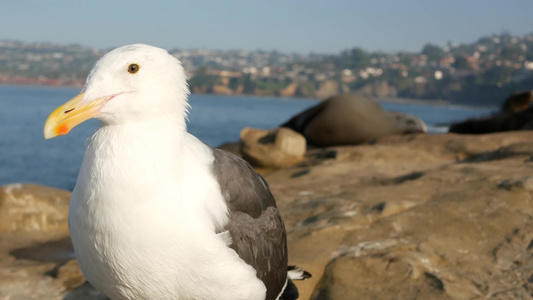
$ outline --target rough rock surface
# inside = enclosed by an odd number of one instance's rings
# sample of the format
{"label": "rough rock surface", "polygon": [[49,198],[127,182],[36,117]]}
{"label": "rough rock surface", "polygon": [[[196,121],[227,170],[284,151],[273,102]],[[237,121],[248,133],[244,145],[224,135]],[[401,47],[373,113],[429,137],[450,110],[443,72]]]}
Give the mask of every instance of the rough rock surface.
{"label": "rough rock surface", "polygon": [[37,185],[29,185],[13,184],[0,187],[0,232],[21,232],[36,231],[43,232],[68,230],[67,219],[70,193],[56,189],[46,187]]}
{"label": "rough rock surface", "polygon": [[332,157],[328,160],[311,158],[306,165],[286,169],[265,175],[273,191],[288,228],[290,262],[302,266],[314,275],[311,280],[297,284],[304,299],[529,299],[533,293],[533,135],[530,131],[477,136],[437,135],[398,136],[381,139],[374,144],[355,147],[339,147],[315,152],[314,156]]}
{"label": "rough rock surface", "polygon": [[24,184],[12,184],[0,187],[0,299],[63,299],[68,290],[76,287],[85,281],[73,256],[72,246],[68,237],[68,208],[70,192],[38,185]]}
{"label": "rough rock surface", "polygon": [[291,129],[282,127],[276,129],[266,130],[251,128],[245,128],[240,132],[241,142],[240,151],[243,158],[249,162],[253,166],[264,168],[279,168],[293,165],[303,160],[307,146],[305,137]]}
{"label": "rough rock surface", "polygon": [[[311,150],[299,165],[263,174],[269,183],[283,215],[288,233],[290,262],[311,272],[314,278],[296,283],[302,299],[530,299],[533,294],[533,133],[525,131],[482,135],[414,135],[387,137],[372,144]],[[83,281],[67,247],[66,231],[0,232],[0,299],[106,299],[88,284],[80,285]]]}

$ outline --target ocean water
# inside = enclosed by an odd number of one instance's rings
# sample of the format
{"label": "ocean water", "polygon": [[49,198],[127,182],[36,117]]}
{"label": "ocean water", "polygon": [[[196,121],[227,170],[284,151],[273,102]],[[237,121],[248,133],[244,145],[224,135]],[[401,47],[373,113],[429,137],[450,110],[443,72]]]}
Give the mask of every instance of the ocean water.
{"label": "ocean water", "polygon": [[[43,138],[43,125],[48,115],[58,106],[75,96],[80,90],[62,88],[40,87],[0,86],[0,186],[11,183],[35,183],[71,190],[74,186],[82,159],[86,140],[99,125],[99,121],[91,120],[76,127],[67,135],[48,140]],[[190,132],[209,145],[217,146],[225,142],[238,140],[241,129],[245,127],[253,127],[266,129],[276,127],[297,113],[317,103],[317,99],[299,99],[206,95],[191,95],[190,99],[191,109],[188,128]],[[398,111],[416,115],[426,122],[430,133],[446,132],[448,124],[470,117],[480,116],[489,113],[494,109],[459,106],[443,106],[419,104],[382,103],[383,109]]]}

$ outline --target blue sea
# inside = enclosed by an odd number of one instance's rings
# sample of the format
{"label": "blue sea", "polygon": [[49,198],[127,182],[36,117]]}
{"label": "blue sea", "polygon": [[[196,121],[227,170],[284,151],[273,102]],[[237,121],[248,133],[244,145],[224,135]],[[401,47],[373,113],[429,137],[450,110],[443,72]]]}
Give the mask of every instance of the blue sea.
{"label": "blue sea", "polygon": [[[100,121],[91,120],[76,127],[68,135],[48,140],[43,138],[43,125],[48,115],[57,107],[79,93],[77,89],[42,87],[0,86],[0,186],[11,183],[36,183],[71,190],[74,186],[82,159],[86,140],[97,127]],[[190,132],[209,145],[218,146],[226,142],[238,140],[241,129],[245,127],[253,127],[267,129],[276,127],[297,113],[319,102],[315,99],[296,99],[241,96],[190,95],[191,109],[188,128]],[[384,109],[403,112],[416,115],[425,121],[430,132],[435,134],[446,132],[448,124],[468,118],[481,116],[492,112],[495,108],[486,108],[446,105],[409,104],[404,103],[381,103]]]}

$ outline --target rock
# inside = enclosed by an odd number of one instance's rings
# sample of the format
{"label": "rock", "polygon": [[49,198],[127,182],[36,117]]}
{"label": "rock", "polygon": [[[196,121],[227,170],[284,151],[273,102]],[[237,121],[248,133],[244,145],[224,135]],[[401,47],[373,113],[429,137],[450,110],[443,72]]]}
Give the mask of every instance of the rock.
{"label": "rock", "polygon": [[241,151],[242,157],[254,166],[266,168],[279,168],[293,165],[303,160],[306,150],[306,142],[304,137],[290,129],[286,128],[282,128],[270,130],[265,130],[249,128],[244,128],[241,132]]}
{"label": "rock", "polygon": [[[533,292],[533,209],[531,205],[533,194],[530,166],[533,155],[533,136],[525,131],[476,136],[447,134],[442,135],[391,136],[379,139],[371,145],[328,148],[328,151],[336,151],[336,155],[323,158],[318,150],[308,153],[308,157],[316,156],[303,164],[264,174],[276,198],[288,232],[290,263],[299,265],[313,274],[312,279],[296,283],[303,299],[529,299]],[[305,170],[300,176],[291,176]]]}
{"label": "rock", "polygon": [[[531,172],[533,157],[533,134],[523,131],[481,135],[413,135],[391,136],[378,139],[373,144],[312,149],[299,164],[263,174],[275,196],[286,226],[289,251],[289,262],[312,273],[312,279],[295,282],[303,299],[529,299],[533,293],[533,179]],[[102,300],[107,298],[82,280],[70,251],[68,237],[63,233],[52,231],[0,232],[0,298],[23,299],[63,299]]]}
{"label": "rock", "polygon": [[68,231],[68,207],[70,196],[69,192],[44,186],[25,184],[13,184],[0,187],[0,232],[10,232],[33,231],[45,232],[48,231]]}
{"label": "rock", "polygon": [[106,297],[104,294],[94,288],[90,283],[86,282],[85,284],[71,291],[65,296],[63,300],[110,300],[110,298]]}
{"label": "rock", "polygon": [[73,258],[73,252],[69,237],[63,234],[63,238],[59,240],[57,234],[45,233],[0,233],[0,273],[0,299],[7,299],[1,297],[7,295],[13,299],[63,299],[67,291],[85,281],[75,269],[72,262],[67,262]]}
{"label": "rock", "polygon": [[533,192],[533,177],[529,176],[526,176],[528,177],[515,179],[506,180],[499,184],[498,186],[505,189],[510,190],[514,189],[515,188],[522,188],[527,190],[528,191]]}
{"label": "rock", "polygon": [[11,184],[0,188],[0,299],[31,299],[56,300],[63,299],[68,290],[86,280],[75,271],[74,262],[67,262],[73,258],[73,251],[68,234],[68,205],[70,196],[70,192],[42,186],[25,184]]}
{"label": "rock", "polygon": [[66,290],[71,290],[80,286],[84,284],[87,281],[83,275],[76,259],[72,259],[60,267],[57,271],[57,275],[55,276],[62,284]]}

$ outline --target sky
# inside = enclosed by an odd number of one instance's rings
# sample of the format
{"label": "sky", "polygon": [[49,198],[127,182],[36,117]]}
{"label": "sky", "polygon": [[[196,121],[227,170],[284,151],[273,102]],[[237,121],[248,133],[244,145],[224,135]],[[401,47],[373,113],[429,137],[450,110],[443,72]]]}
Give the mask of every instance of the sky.
{"label": "sky", "polygon": [[198,48],[228,50],[276,50],[281,52],[306,54],[311,53],[330,54],[357,47],[372,51],[396,52],[401,51],[419,52],[427,42],[442,46],[449,42],[458,43],[471,43],[483,36],[508,32],[514,35],[522,35],[533,32],[533,0],[366,0],[362,1],[318,0],[271,0],[267,1],[251,0],[198,0],[194,1],[102,0],[83,1],[51,0],[42,1],[14,0],[2,0],[0,4],[0,39],[15,40],[26,42],[50,42],[63,45],[70,44],[106,49],[133,43],[144,43],[169,49],[194,49]]}

